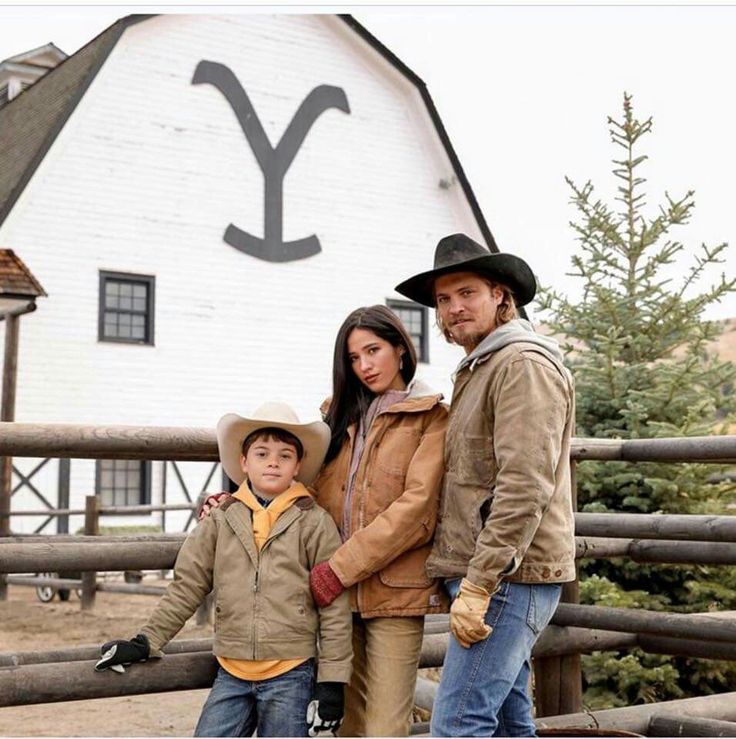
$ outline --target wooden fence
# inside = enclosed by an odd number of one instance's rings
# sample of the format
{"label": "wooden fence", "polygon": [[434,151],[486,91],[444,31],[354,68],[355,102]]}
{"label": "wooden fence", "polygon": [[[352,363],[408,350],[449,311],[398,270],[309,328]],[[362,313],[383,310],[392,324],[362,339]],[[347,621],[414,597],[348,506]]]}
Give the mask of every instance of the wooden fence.
{"label": "wooden fence", "polygon": [[[563,588],[563,601],[535,649],[535,699],[539,726],[553,728],[571,721],[581,725],[600,720],[597,714],[582,714],[580,654],[599,649],[626,649],[636,646],[648,652],[736,660],[736,621],[716,615],[690,615],[578,605],[577,581]],[[0,655],[0,706],[208,686],[212,676],[212,656],[205,651],[173,644],[171,657],[142,666],[136,677],[95,675],[89,668],[90,651],[56,650],[52,653]],[[625,557],[643,563],[736,564],[736,517],[665,515],[576,513],[577,558]],[[216,437],[211,429],[23,424],[0,423],[0,456],[50,456],[84,458],[211,461],[217,458]],[[85,511],[90,521],[88,536],[14,537],[0,539],[0,574],[52,571],[80,571],[88,592],[94,593],[94,571],[171,568],[184,536],[102,537],[93,535],[97,502],[88,501]],[[635,461],[736,463],[736,436],[638,440],[574,439],[571,455],[573,465],[585,459]],[[655,717],[661,732],[668,722],[648,705],[598,712],[607,727],[644,731]],[[736,721],[736,694],[670,702],[685,705],[697,715],[720,721]],[[427,619],[421,665],[441,665],[447,640],[446,619]],[[0,500],[0,531],[10,516],[9,500]]]}

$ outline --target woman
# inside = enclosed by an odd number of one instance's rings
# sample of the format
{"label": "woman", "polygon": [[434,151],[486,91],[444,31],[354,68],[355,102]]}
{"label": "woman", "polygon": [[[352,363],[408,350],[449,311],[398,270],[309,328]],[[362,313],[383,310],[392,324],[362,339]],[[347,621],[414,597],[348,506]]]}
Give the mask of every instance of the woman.
{"label": "woman", "polygon": [[439,494],[443,470],[443,446],[448,414],[439,394],[433,392],[422,382],[414,379],[417,358],[411,339],[398,318],[385,306],[377,305],[354,310],[342,324],[335,341],[332,397],[326,404],[325,420],[330,427],[332,436],[325,464],[314,484],[319,504],[328,510],[339,527],[343,544],[331,558],[312,569],[312,590],[318,605],[326,604],[348,587],[353,617],[354,666],[351,681],[346,691],[345,720],[340,732],[341,736],[395,736],[408,735],[425,614],[446,611],[446,602],[438,583],[425,575],[425,563],[430,551],[437,516]]}

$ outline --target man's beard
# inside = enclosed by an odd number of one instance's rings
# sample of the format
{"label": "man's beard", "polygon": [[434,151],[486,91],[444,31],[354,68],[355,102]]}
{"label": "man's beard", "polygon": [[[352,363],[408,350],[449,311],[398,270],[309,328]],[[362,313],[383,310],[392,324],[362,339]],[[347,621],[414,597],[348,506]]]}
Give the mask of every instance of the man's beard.
{"label": "man's beard", "polygon": [[485,338],[487,334],[477,332],[469,333],[464,333],[460,336],[456,336],[450,329],[450,334],[456,344],[466,349],[473,349]]}

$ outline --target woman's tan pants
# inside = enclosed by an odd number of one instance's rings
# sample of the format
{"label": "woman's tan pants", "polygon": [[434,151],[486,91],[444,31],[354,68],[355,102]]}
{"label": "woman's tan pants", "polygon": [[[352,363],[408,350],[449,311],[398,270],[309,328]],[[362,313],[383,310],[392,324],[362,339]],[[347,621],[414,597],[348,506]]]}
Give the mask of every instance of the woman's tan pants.
{"label": "woman's tan pants", "polygon": [[352,678],[345,691],[345,718],[339,733],[341,737],[359,736],[392,737],[408,736],[423,635],[424,617],[384,617],[364,619],[354,613],[353,620],[353,645],[354,653]]}

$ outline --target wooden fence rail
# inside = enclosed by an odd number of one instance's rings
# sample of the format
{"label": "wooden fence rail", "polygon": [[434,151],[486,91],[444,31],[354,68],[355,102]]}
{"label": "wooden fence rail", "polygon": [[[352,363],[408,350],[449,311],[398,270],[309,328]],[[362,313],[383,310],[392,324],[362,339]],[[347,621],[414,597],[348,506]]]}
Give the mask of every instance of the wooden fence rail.
{"label": "wooden fence rail", "polygon": [[580,559],[593,559],[625,557],[639,563],[666,564],[696,564],[729,565],[736,564],[736,546],[729,542],[630,539],[614,538],[578,537],[576,541],[577,549],[576,556]]}
{"label": "wooden fence rail", "polygon": [[[575,627],[550,625],[543,631],[533,649],[533,657],[538,658],[556,657],[605,650],[629,648],[637,646],[650,653],[705,657],[736,661],[736,644],[701,639],[695,640]],[[43,651],[20,651],[0,653],[0,668],[31,664],[43,664],[59,662],[73,662],[98,659],[100,652],[99,643],[74,647],[66,647]],[[426,622],[419,668],[438,667],[442,665],[449,638],[447,622],[443,623],[444,631],[434,630],[432,622]],[[165,654],[179,654],[191,652],[211,652],[213,643],[212,637],[191,639],[175,639],[164,648]]]}
{"label": "wooden fence rail", "polygon": [[55,457],[62,458],[167,460],[182,461],[218,461],[218,454],[214,428],[133,426],[122,425],[100,426],[73,424],[33,424],[0,422],[0,456],[19,457]]}
{"label": "wooden fence rail", "polygon": [[562,728],[573,727],[603,730],[608,729],[615,729],[633,732],[643,735],[647,735],[649,724],[653,717],[663,715],[677,716],[685,714],[692,718],[699,717],[727,721],[736,721],[736,691],[721,694],[604,710],[546,717],[536,720],[537,728]]}
{"label": "wooden fence rail", "polygon": [[692,718],[681,715],[653,715],[650,720],[646,734],[651,737],[736,737],[736,723],[732,721],[726,721],[704,718]]}
{"label": "wooden fence rail", "polygon": [[575,517],[576,535],[586,537],[598,537],[667,540],[692,540],[736,543],[736,516],[718,516],[662,514],[616,513],[594,513],[576,512]]}
{"label": "wooden fence rail", "polygon": [[[197,503],[182,503],[178,504],[152,505],[108,506],[101,505],[98,512],[102,515],[111,515],[115,514],[128,515],[149,514],[147,513],[166,511],[191,511],[197,508]],[[70,509],[49,508],[41,510],[11,510],[11,516],[34,516],[53,517],[73,515],[85,515],[85,509]]]}
{"label": "wooden fence rail", "polygon": [[[560,603],[551,621],[552,625],[576,627],[614,632],[628,632],[689,640],[691,639],[712,642],[725,642],[724,649],[729,643],[736,645],[736,617],[722,616],[716,614],[686,614],[654,611],[642,609],[619,608],[567,603]],[[435,616],[433,624],[449,624],[449,616]]]}
{"label": "wooden fence rail", "polygon": [[[719,516],[662,514],[594,513],[575,512],[576,534],[580,537],[603,540],[620,538],[631,539],[725,542],[736,543],[736,516]],[[99,514],[141,514],[160,511],[194,510],[197,506],[195,502],[179,504],[128,506],[100,506]],[[85,509],[13,510],[12,516],[39,516],[84,515]],[[81,536],[58,534],[40,535],[18,535],[12,538],[19,542],[46,541],[53,536],[54,541],[84,541]],[[167,536],[177,536],[183,539],[186,534],[161,534]],[[7,538],[0,541],[11,541]]]}
{"label": "wooden fence rail", "polygon": [[[196,461],[217,461],[218,456],[215,432],[213,428],[131,426],[122,425],[100,426],[73,424],[34,424],[1,422],[0,427],[0,456],[19,457],[54,457]],[[736,461],[736,435],[659,439],[612,440],[581,438],[572,439],[571,454],[572,460],[686,462],[701,462],[724,463]]]}
{"label": "wooden fence rail", "polygon": [[[57,542],[55,537],[20,541],[13,537],[0,539],[0,573],[27,573],[45,571],[117,571],[143,569],[151,570],[171,569],[185,537],[164,536],[126,537],[88,536],[82,542],[76,537]],[[653,541],[612,538],[578,537],[576,557],[581,558],[598,558],[627,557],[637,562],[656,563],[723,564],[736,564],[736,545],[725,542],[685,541]]]}

